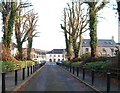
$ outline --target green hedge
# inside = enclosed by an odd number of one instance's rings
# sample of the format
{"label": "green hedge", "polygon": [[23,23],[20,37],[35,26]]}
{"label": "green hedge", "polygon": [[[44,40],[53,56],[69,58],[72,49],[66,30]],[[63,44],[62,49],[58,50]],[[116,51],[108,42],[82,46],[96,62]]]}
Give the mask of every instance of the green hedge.
{"label": "green hedge", "polygon": [[16,64],[15,62],[5,61],[7,62],[0,62],[1,64],[0,63],[1,67],[0,65],[1,69],[2,72],[7,72],[12,71],[18,69],[22,68],[21,67],[20,64]]}
{"label": "green hedge", "polygon": [[83,66],[84,68],[89,70],[93,70],[97,72],[106,72],[112,64],[111,62],[101,62],[97,61],[99,62],[93,62],[84,64]]}
{"label": "green hedge", "polygon": [[71,63],[71,66],[78,67],[80,67],[81,62],[75,62]]}
{"label": "green hedge", "polygon": [[70,62],[68,61],[63,62],[64,65],[70,65]]}
{"label": "green hedge", "polygon": [[21,67],[22,68],[23,68],[35,65],[35,62],[33,61],[20,61]]}
{"label": "green hedge", "polygon": [[14,62],[9,62],[11,61],[2,62],[1,60],[0,65],[0,70],[3,72],[9,72],[17,69],[21,69],[26,67],[31,66],[35,64],[35,62],[31,61],[19,61],[19,63],[17,64]]}

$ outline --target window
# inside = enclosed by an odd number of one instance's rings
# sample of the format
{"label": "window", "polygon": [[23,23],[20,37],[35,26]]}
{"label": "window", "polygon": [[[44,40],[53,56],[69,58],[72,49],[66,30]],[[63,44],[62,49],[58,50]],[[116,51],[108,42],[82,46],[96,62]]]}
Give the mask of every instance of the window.
{"label": "window", "polygon": [[52,55],[49,56],[52,57]]}
{"label": "window", "polygon": [[53,56],[56,57],[56,55]]}
{"label": "window", "polygon": [[56,62],[56,59],[54,59],[54,62]]}
{"label": "window", "polygon": [[60,59],[57,60],[60,61]]}
{"label": "window", "polygon": [[88,42],[85,41],[82,43],[86,44]]}
{"label": "window", "polygon": [[85,52],[89,52],[89,48],[85,48]]}
{"label": "window", "polygon": [[61,56],[64,57],[64,55]]}
{"label": "window", "polygon": [[52,59],[49,59],[50,62],[52,62]]}
{"label": "window", "polygon": [[57,56],[60,57],[60,55]]}

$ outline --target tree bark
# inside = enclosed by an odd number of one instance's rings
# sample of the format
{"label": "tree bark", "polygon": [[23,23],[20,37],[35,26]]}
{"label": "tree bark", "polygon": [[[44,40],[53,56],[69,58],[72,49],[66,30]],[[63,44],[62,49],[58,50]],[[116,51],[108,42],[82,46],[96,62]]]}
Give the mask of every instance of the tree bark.
{"label": "tree bark", "polygon": [[92,58],[96,57],[97,49],[98,40],[97,37],[97,15],[94,11],[94,14],[91,8],[90,11],[90,26],[89,24],[90,30],[90,41],[91,53],[91,57],[94,57]]}

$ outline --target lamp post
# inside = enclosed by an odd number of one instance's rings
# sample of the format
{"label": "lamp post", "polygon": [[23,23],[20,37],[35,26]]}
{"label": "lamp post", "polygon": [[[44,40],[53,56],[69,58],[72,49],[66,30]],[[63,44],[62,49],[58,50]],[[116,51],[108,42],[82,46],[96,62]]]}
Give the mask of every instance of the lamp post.
{"label": "lamp post", "polygon": [[117,4],[118,17],[118,43],[120,43],[120,1],[118,1]]}

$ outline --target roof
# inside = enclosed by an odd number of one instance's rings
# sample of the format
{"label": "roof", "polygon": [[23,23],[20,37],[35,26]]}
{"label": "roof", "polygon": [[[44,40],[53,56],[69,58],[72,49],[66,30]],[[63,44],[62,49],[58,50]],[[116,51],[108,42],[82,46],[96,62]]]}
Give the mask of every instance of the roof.
{"label": "roof", "polygon": [[64,49],[54,49],[51,51],[47,52],[47,54],[64,54],[66,50]]}
{"label": "roof", "polygon": [[[116,45],[115,41],[111,39],[99,39],[98,42],[98,47],[115,47]],[[90,47],[90,39],[83,39],[83,42],[82,47]]]}

